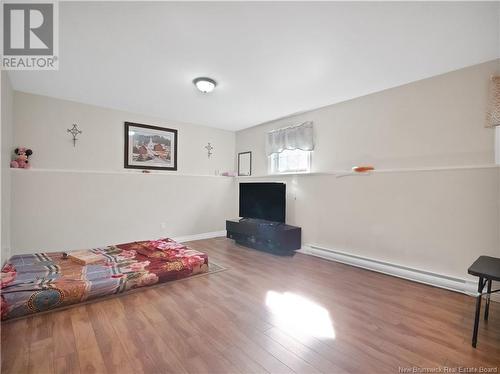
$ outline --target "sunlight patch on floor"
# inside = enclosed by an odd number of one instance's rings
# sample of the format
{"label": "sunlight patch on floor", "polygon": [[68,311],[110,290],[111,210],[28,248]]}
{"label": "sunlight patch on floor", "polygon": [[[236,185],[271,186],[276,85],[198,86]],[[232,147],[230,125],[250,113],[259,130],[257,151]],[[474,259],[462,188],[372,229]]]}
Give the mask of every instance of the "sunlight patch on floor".
{"label": "sunlight patch on floor", "polygon": [[335,333],[328,310],[316,303],[304,297],[291,292],[280,293],[275,291],[268,291],[266,295],[266,305],[271,311],[276,318],[277,326],[286,331],[301,333],[317,338],[335,339]]}

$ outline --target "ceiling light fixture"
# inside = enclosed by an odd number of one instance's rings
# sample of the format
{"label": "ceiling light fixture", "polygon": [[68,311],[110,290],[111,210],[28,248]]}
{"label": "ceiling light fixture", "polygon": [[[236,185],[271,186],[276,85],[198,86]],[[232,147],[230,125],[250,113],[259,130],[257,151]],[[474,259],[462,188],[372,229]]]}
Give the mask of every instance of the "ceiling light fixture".
{"label": "ceiling light fixture", "polygon": [[209,93],[213,91],[217,84],[216,81],[210,78],[206,77],[198,77],[193,80],[193,82],[198,89],[200,91],[204,93]]}

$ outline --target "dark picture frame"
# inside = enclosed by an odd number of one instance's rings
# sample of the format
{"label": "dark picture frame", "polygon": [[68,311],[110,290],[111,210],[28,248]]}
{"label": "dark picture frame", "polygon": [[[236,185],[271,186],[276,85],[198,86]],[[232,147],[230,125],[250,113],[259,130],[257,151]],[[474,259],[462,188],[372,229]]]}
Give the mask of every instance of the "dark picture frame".
{"label": "dark picture frame", "polygon": [[[238,153],[238,176],[251,176],[252,174],[252,154],[251,150],[246,152],[242,152]],[[242,158],[246,156],[247,154],[249,158],[248,163],[248,171],[244,170],[242,170],[242,161],[245,162],[247,161]]]}
{"label": "dark picture frame", "polygon": [[[178,131],[173,129],[131,122],[124,122],[124,167],[131,169],[164,170],[177,171],[177,165]],[[149,136],[149,142],[146,141]]]}

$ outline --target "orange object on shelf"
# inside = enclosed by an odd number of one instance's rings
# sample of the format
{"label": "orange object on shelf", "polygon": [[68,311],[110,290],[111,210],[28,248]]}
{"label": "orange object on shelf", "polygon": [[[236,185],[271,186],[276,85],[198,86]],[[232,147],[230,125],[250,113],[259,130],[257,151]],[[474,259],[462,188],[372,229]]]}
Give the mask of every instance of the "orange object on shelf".
{"label": "orange object on shelf", "polygon": [[368,165],[365,166],[356,166],[352,168],[352,171],[361,173],[366,172],[372,171],[376,169],[372,166]]}

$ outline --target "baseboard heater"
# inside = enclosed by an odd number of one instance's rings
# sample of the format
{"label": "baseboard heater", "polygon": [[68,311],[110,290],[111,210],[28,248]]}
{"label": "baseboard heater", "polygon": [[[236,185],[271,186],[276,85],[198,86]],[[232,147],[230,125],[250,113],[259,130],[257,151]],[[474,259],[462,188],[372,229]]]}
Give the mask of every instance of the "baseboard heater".
{"label": "baseboard heater", "polygon": [[474,296],[477,294],[477,282],[422,270],[378,260],[355,255],[342,251],[326,248],[316,245],[304,245],[298,252],[358,267],[402,278],[446,289]]}

